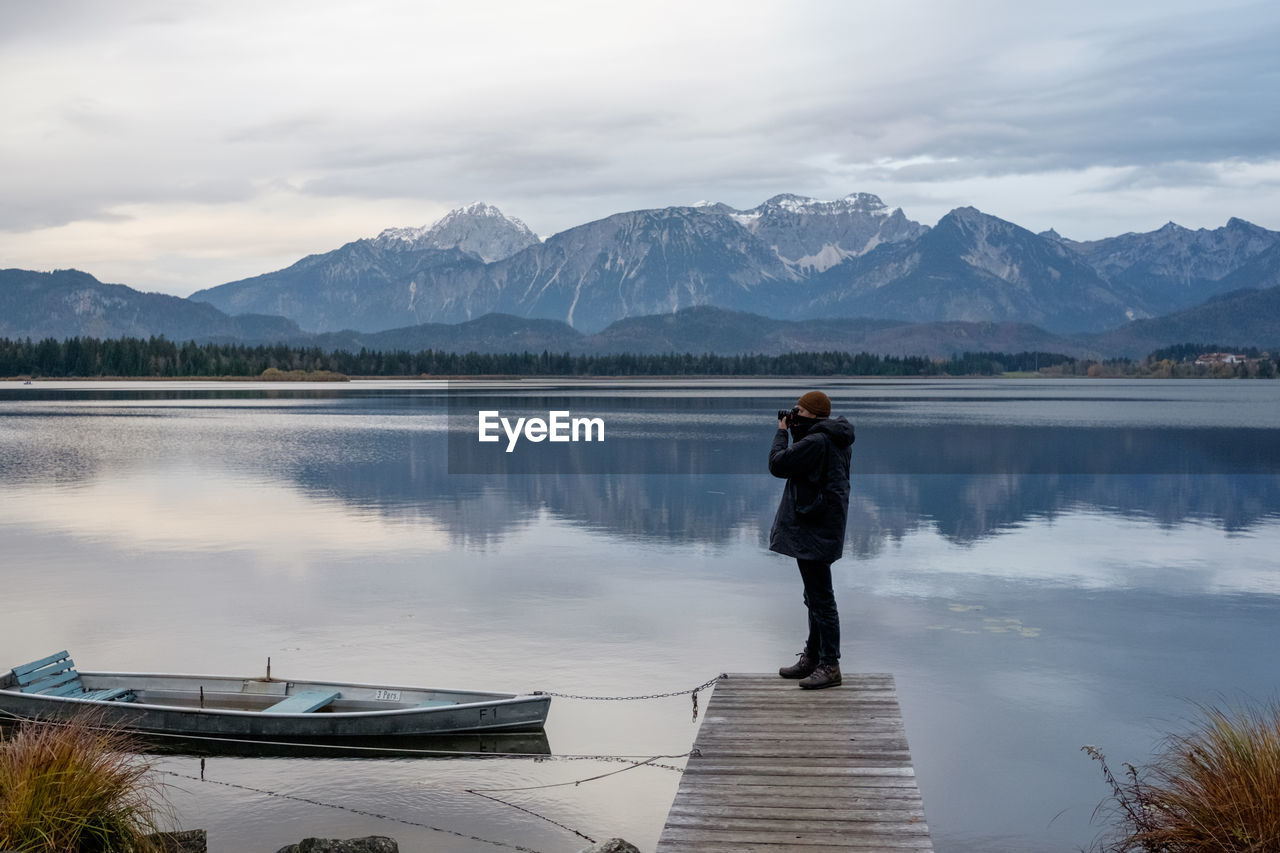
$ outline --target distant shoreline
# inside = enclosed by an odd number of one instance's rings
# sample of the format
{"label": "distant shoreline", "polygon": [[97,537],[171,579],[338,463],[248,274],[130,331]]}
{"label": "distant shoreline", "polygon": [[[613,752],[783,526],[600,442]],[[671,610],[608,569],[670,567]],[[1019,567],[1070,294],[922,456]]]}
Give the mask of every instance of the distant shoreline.
{"label": "distant shoreline", "polygon": [[1199,381],[1236,381],[1241,377],[1195,376],[1166,377],[1150,375],[1131,375],[1119,374],[1096,376],[1007,372],[1002,374],[939,374],[908,376],[898,376],[879,374],[811,375],[807,376],[788,374],[655,374],[649,375],[627,374],[601,375],[499,374],[333,375],[329,377],[286,376],[265,378],[260,375],[230,376],[70,376],[48,377],[20,376],[0,377],[0,382],[60,383],[78,382],[179,382],[285,384],[289,383],[340,384],[355,381],[474,381],[621,380],[676,381],[703,379],[730,380],[758,380],[762,379],[826,381],[848,379],[878,379],[900,381],[971,380],[976,379],[1001,380],[1100,380],[1130,379],[1160,381],[1171,379],[1189,379]]}

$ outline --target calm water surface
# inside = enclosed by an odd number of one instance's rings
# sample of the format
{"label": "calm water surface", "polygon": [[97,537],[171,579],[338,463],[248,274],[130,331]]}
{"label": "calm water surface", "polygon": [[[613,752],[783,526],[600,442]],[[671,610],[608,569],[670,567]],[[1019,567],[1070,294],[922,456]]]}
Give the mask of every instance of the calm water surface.
{"label": "calm water surface", "polygon": [[[339,386],[169,383],[0,384],[0,555],[5,603],[0,639],[5,666],[69,647],[82,668],[258,674],[270,655],[276,676],[623,696],[685,690],[726,671],[769,671],[792,660],[803,639],[804,615],[795,565],[764,547],[781,484],[763,471],[776,411],[806,389],[791,380],[483,383],[359,382]],[[1073,851],[1092,840],[1091,812],[1107,791],[1080,746],[1096,743],[1116,762],[1144,762],[1163,731],[1179,728],[1198,702],[1275,697],[1280,572],[1280,382],[822,381],[836,408],[858,426],[847,554],[834,568],[845,633],[844,669],[894,673],[935,846],[940,851]],[[307,835],[392,834],[406,851],[578,850],[591,838],[620,835],[651,851],[680,778],[675,770],[645,766],[575,785],[628,765],[587,759],[208,756],[174,755],[157,758],[184,825],[208,828],[212,851],[274,850]],[[684,754],[697,734],[688,696],[642,701],[554,700],[544,742],[462,744],[468,749],[547,750],[558,756]],[[474,441],[475,410],[531,413],[563,408],[606,420],[605,444],[526,447],[513,455]]]}

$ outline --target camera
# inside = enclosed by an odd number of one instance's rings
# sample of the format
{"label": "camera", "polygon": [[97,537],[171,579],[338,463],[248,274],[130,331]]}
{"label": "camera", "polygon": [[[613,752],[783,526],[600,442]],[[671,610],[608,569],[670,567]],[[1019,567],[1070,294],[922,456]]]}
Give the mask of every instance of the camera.
{"label": "camera", "polygon": [[798,417],[799,409],[799,405],[789,410],[778,410],[778,419],[784,421],[789,428],[792,425],[794,418]]}

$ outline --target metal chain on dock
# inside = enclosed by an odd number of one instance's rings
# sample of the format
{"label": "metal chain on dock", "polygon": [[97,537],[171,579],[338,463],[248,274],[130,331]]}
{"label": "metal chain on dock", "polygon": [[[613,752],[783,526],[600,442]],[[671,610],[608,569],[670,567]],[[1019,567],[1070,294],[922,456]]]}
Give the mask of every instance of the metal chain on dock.
{"label": "metal chain on dock", "polygon": [[665,698],[690,694],[695,695],[699,692],[710,687],[723,678],[728,678],[726,673],[721,674],[696,687],[677,691],[641,695],[621,696],[606,696],[571,694],[548,691],[533,691],[533,695],[544,695],[559,698],[594,701],[629,701]]}

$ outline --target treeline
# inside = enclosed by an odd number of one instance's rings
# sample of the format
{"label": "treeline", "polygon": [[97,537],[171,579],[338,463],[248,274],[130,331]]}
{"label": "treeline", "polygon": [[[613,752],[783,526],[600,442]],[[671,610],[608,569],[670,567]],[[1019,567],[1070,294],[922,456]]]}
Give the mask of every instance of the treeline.
{"label": "treeline", "polygon": [[49,338],[38,341],[0,338],[0,376],[67,377],[256,377],[269,370],[341,373],[349,376],[548,375],[597,376],[660,375],[849,375],[886,376],[996,375],[1009,371],[1030,371],[1072,364],[1075,360],[1063,355],[1046,353],[968,353],[945,360],[916,356],[901,357],[842,352],[818,352],[771,355],[616,354],[578,355],[551,352],[494,354],[445,352],[431,349],[417,352],[361,350],[355,353],[284,345],[262,345],[177,343],[162,337],[106,339],[76,337],[63,340]]}
{"label": "treeline", "polygon": [[163,337],[104,339],[76,337],[62,340],[47,338],[34,343],[31,339],[13,340],[0,337],[0,376],[65,377],[192,377],[257,376],[269,368],[285,371],[310,371],[327,370],[327,355],[318,349],[299,349],[282,345],[250,347],[239,345],[176,343]]}
{"label": "treeline", "polygon": [[313,346],[174,343],[164,337],[105,339],[75,337],[63,340],[48,338],[39,341],[0,338],[0,377],[93,378],[259,377],[266,371],[354,376],[649,376],[788,376],[989,376],[1015,372],[1057,376],[1207,377],[1275,378],[1280,372],[1271,354],[1251,348],[1233,350],[1248,357],[1248,363],[1207,367],[1192,364],[1197,355],[1216,350],[1191,343],[1162,349],[1137,362],[1127,359],[1097,361],[1044,352],[969,352],[946,359],[829,351],[765,355],[621,354],[575,355],[567,353],[455,353],[429,349],[421,351],[328,351]]}

